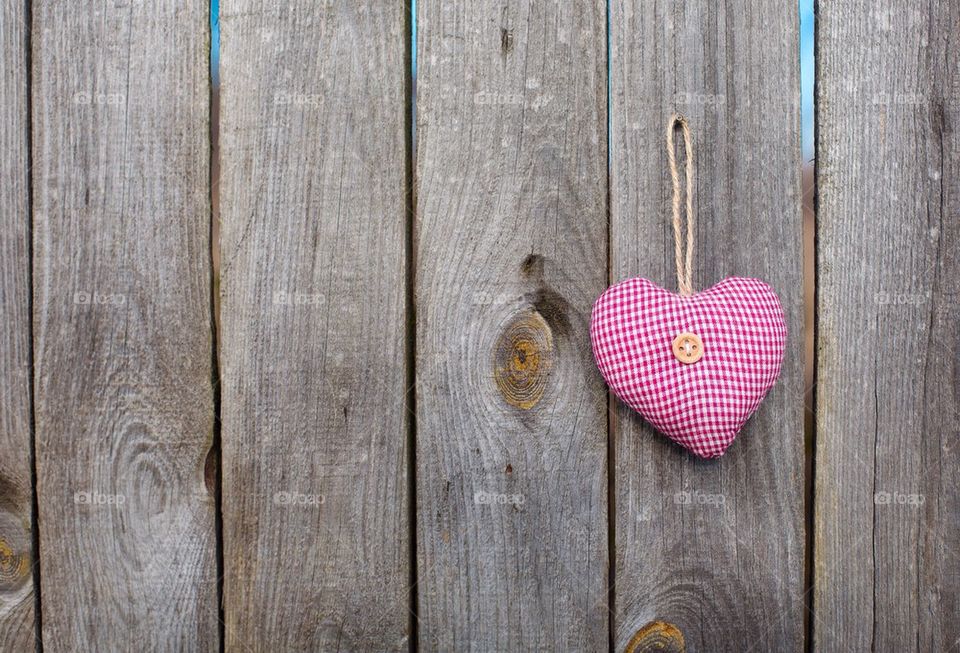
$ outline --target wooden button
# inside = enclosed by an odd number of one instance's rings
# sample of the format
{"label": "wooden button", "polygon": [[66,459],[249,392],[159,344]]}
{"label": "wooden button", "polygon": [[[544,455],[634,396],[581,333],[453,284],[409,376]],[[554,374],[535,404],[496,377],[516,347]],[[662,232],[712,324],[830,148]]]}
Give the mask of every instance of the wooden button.
{"label": "wooden button", "polygon": [[677,336],[672,343],[673,352],[678,361],[687,364],[697,363],[702,357],[704,350],[703,344],[699,336],[693,333],[685,332]]}

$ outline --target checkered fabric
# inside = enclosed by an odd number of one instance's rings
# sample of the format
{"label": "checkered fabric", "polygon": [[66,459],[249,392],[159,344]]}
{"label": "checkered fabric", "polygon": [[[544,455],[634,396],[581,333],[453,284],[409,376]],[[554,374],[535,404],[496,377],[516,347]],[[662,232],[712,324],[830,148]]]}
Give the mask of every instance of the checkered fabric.
{"label": "checkered fabric", "polygon": [[[721,456],[756,409],[780,373],[787,332],[783,310],[776,294],[766,283],[755,279],[731,277],[694,296],[679,296],[643,278],[630,279],[608,288],[594,304],[591,322],[591,337],[595,359],[602,375],[613,392],[657,429],[698,456],[709,459]],[[703,343],[703,356],[698,362],[686,364],[676,358],[671,344],[680,333],[695,333]]]}

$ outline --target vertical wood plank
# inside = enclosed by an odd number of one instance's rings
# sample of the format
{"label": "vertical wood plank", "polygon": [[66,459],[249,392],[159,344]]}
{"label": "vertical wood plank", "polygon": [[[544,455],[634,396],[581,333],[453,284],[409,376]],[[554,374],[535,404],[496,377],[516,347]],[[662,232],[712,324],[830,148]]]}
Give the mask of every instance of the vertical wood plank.
{"label": "vertical wood plank", "polygon": [[403,2],[225,0],[221,5],[222,321],[223,496],[226,642],[228,650],[406,650],[410,620],[405,339],[406,265],[406,16]]}
{"label": "vertical wood plank", "polygon": [[606,650],[608,645],[606,395],[588,344],[591,304],[607,285],[605,2],[427,0],[418,4],[417,184],[418,212],[416,233],[418,590],[421,650]]}
{"label": "vertical wood plank", "polygon": [[804,513],[801,176],[799,101],[799,20],[796,4],[777,0],[735,0],[720,7],[701,3],[630,0],[611,4],[611,203],[612,281],[640,275],[675,290],[670,203],[671,191],[664,141],[668,117],[676,110],[689,117],[694,135],[696,212],[695,286],[702,290],[730,275],[764,278],[778,292],[787,314],[789,337],[781,378],[723,458],[715,461],[698,461],[655,431],[638,416],[618,402],[614,436],[616,523],[614,647],[621,651],[636,630],[656,618],[678,625],[691,651],[800,650],[803,644]]}
{"label": "vertical wood plank", "polygon": [[218,646],[214,476],[206,466],[213,434],[212,361],[209,252],[208,7],[203,3],[125,1],[96,4],[40,0],[33,3],[34,290],[36,430],[44,640],[49,650],[139,650],[145,647],[214,651]]}
{"label": "vertical wood plank", "polygon": [[0,148],[4,156],[0,162],[0,323],[4,326],[0,335],[0,651],[30,651],[34,644],[34,601],[31,509],[32,497],[31,473],[30,312],[28,178],[27,35],[26,3],[5,2],[0,5],[0,62],[3,72],[0,84]]}
{"label": "vertical wood plank", "polygon": [[954,1],[875,3],[860,1],[821,4],[818,16],[818,355],[814,597],[814,650],[956,650],[960,637],[960,451],[957,444],[960,409],[960,336],[956,327],[960,311],[960,60],[960,8]]}

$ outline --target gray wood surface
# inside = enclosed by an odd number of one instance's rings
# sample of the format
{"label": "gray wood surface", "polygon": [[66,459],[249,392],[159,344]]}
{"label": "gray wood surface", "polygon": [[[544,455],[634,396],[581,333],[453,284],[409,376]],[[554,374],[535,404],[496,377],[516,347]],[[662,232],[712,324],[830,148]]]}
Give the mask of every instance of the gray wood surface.
{"label": "gray wood surface", "polygon": [[91,3],[42,0],[32,3],[34,237],[33,242],[36,434],[44,650],[216,650],[218,644],[214,476],[207,464],[213,433],[212,353],[209,261],[208,6],[178,1]]}
{"label": "gray wood surface", "polygon": [[406,650],[409,641],[410,607],[406,381],[406,187],[405,118],[407,21],[403,3],[374,0],[334,2],[227,0],[221,4],[222,326],[221,352],[223,441],[224,602],[227,650]]}
{"label": "gray wood surface", "polygon": [[670,203],[671,189],[664,143],[666,124],[674,110],[688,116],[693,133],[696,164],[695,210],[697,214],[694,283],[702,290],[731,275],[763,278],[778,292],[787,314],[789,337],[781,378],[724,456],[716,461],[700,461],[653,430],[636,414],[614,401],[615,521],[614,650],[621,650],[638,628],[657,618],[678,626],[690,651],[801,651],[804,637],[803,579],[804,549],[801,222],[798,27],[797,4],[771,0],[735,0],[720,7],[712,4],[632,0],[611,4],[611,281],[642,275],[673,291],[677,287]]}
{"label": "gray wood surface", "polygon": [[30,285],[28,182],[27,34],[26,5],[21,2],[2,2],[0,6],[0,134],[0,244],[0,367],[0,651],[28,651],[34,647],[34,601],[31,514],[32,491],[31,476],[30,316],[29,309]]}
{"label": "gray wood surface", "polygon": [[[817,415],[813,505],[804,505],[802,256],[797,6],[775,0],[732,0],[721,7],[678,1],[420,0],[417,43],[410,44],[409,6],[381,0],[222,0],[222,252],[210,250],[208,4],[175,1],[91,3],[17,0],[0,5],[0,465],[0,651],[33,650],[39,592],[45,650],[139,650],[552,650],[801,651],[810,625],[813,651],[955,650],[960,644],[960,332],[960,34],[957,2],[822,3],[818,10]],[[696,286],[702,290],[732,275],[762,277],[779,292],[791,333],[781,378],[723,459],[700,462],[609,397],[592,359],[588,331],[591,305],[608,284],[636,275],[676,288],[664,128],[674,110],[690,119],[696,155]],[[417,53],[416,160],[407,145],[410,47]],[[31,422],[35,416],[37,517],[32,525]],[[33,527],[39,528],[42,592],[33,588]],[[215,373],[220,372],[221,472],[215,444]],[[222,302],[220,358],[214,366],[213,299]],[[416,188],[416,216],[407,210],[410,171]],[[216,501],[222,473],[222,533],[218,541]],[[225,576],[218,605],[218,542]],[[805,562],[814,585],[805,593]]]}
{"label": "gray wood surface", "polygon": [[605,287],[607,274],[606,165],[606,19],[604,2],[525,2],[428,0],[418,3],[418,36],[416,285],[418,606],[420,651],[606,650],[608,646],[606,394],[590,352],[588,328],[592,303]]}
{"label": "gray wood surface", "polygon": [[960,7],[954,2],[875,3],[860,1],[821,4],[818,17],[818,355],[814,597],[814,651],[956,650],[960,641],[960,453],[957,442],[960,413],[960,335],[956,326],[960,311],[960,140],[957,129],[960,116]]}

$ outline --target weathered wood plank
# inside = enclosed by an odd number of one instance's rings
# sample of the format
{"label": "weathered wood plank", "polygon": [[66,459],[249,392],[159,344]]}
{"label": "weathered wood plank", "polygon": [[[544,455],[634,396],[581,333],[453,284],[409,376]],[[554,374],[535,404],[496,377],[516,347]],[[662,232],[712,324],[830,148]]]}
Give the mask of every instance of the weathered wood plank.
{"label": "weathered wood plank", "polygon": [[612,281],[641,275],[669,288],[676,288],[670,204],[671,188],[663,137],[670,114],[677,110],[687,116],[693,129],[696,166],[696,216],[695,285],[702,290],[730,275],[764,278],[778,292],[787,314],[789,339],[781,378],[723,458],[710,462],[699,461],[654,431],[639,416],[618,403],[614,440],[616,516],[615,531],[614,650],[621,650],[641,625],[658,618],[678,626],[690,651],[801,650],[803,643],[803,523],[802,262],[798,36],[797,5],[776,0],[735,0],[724,5],[632,0],[611,4],[611,203]]}
{"label": "weathered wood plank", "polygon": [[226,643],[228,650],[406,650],[410,624],[406,377],[406,162],[405,144],[407,19],[402,2],[228,0],[221,5],[222,55],[222,331],[223,497]]}
{"label": "weathered wood plank", "polygon": [[30,317],[29,308],[30,286],[28,183],[27,31],[26,4],[22,2],[5,2],[0,5],[0,108],[0,202],[0,322],[4,327],[0,336],[0,651],[28,651],[34,647],[34,601],[31,511],[32,494],[30,448],[31,432]]}
{"label": "weathered wood plank", "polygon": [[844,3],[821,3],[818,16],[818,355],[814,597],[814,650],[955,650],[960,640],[960,450],[957,445],[960,416],[960,302],[960,22],[958,3],[909,1],[879,4],[858,0]]}
{"label": "weathered wood plank", "polygon": [[418,4],[418,56],[417,145],[418,215],[416,232],[418,589],[421,650],[604,650],[608,647],[607,552],[606,392],[592,360],[588,333],[591,306],[606,284],[606,2],[428,0]]}
{"label": "weathered wood plank", "polygon": [[36,435],[44,643],[47,650],[216,650],[218,644],[214,476],[206,466],[213,436],[212,353],[209,262],[208,5],[178,1],[89,3],[42,0],[33,3],[33,54],[34,288]]}

